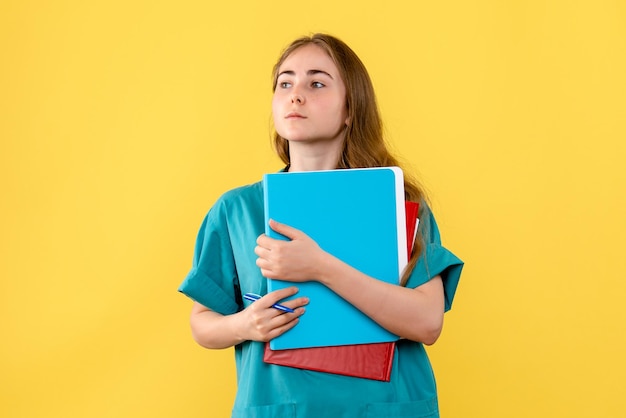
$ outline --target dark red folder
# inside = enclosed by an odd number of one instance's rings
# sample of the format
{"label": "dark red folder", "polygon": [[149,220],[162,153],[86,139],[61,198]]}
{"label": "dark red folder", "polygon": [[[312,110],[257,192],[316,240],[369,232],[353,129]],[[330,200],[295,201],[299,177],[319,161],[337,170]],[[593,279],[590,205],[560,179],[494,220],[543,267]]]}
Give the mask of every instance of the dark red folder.
{"label": "dark red folder", "polygon": [[[319,347],[279,350],[271,350],[267,342],[264,353],[264,361],[267,363],[304,369],[383,381],[389,381],[391,372],[395,347],[395,342],[384,343],[352,345],[328,347]],[[414,202],[406,202],[407,251],[410,256],[413,245],[417,222],[419,204]]]}

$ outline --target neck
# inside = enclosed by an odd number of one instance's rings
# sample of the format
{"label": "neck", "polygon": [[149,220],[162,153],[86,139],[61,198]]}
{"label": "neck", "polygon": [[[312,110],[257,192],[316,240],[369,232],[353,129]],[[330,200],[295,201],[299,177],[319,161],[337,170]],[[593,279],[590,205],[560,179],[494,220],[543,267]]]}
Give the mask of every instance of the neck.
{"label": "neck", "polygon": [[329,143],[318,144],[304,143],[299,143],[295,141],[289,143],[290,159],[289,172],[329,170],[336,169],[343,146],[343,142],[338,141]]}

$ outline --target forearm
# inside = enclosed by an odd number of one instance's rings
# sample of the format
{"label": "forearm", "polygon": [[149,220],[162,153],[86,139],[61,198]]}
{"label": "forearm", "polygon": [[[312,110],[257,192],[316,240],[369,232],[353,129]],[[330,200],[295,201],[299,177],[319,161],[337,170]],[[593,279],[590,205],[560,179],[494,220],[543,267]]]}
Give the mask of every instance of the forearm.
{"label": "forearm", "polygon": [[384,328],[398,336],[430,345],[434,343],[440,335],[443,324],[444,302],[442,279],[438,276],[416,289],[408,288],[384,282],[368,276],[351,267],[333,256],[326,254],[323,261],[318,264],[320,268],[317,275],[318,280],[352,304]]}
{"label": "forearm", "polygon": [[190,319],[192,334],[195,341],[200,345],[206,348],[215,349],[222,349],[231,347],[244,341],[238,330],[239,328],[237,314],[227,315],[222,315],[216,312],[210,310],[197,303],[194,303]]}
{"label": "forearm", "polygon": [[290,239],[290,241],[276,240],[263,235],[258,238],[255,252],[258,256],[257,263],[264,277],[295,282],[317,280],[342,297],[386,329],[404,338],[429,344],[434,343],[440,334],[443,325],[444,299],[443,285],[440,277],[436,277],[414,289],[384,282],[363,274],[320,248],[310,237],[296,229],[274,221],[269,221],[272,229]]}

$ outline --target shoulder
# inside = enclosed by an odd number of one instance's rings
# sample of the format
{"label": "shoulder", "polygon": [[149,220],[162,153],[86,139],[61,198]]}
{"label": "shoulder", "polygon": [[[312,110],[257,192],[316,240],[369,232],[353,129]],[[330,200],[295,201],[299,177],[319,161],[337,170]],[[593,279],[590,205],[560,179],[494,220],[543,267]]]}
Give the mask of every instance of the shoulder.
{"label": "shoulder", "polygon": [[222,219],[240,215],[242,211],[246,211],[252,208],[262,208],[263,202],[263,192],[262,181],[238,187],[230,190],[222,194],[217,200],[208,212],[207,217],[209,219],[221,218]]}
{"label": "shoulder", "polygon": [[245,200],[255,199],[262,196],[262,182],[258,182],[238,187],[230,190],[222,194],[218,200],[217,200],[216,204],[228,204],[240,201]]}
{"label": "shoulder", "polygon": [[424,240],[426,244],[433,242],[440,243],[441,239],[439,229],[433,213],[430,207],[427,202],[421,200],[419,208],[419,216],[418,214],[419,221],[418,230]]}

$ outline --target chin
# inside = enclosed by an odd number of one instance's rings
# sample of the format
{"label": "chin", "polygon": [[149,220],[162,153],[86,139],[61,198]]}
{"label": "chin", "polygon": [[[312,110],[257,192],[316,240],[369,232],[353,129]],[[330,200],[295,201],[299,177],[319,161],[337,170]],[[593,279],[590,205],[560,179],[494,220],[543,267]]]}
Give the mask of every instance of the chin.
{"label": "chin", "polygon": [[301,142],[309,140],[311,138],[305,134],[294,132],[288,132],[284,133],[278,132],[279,135],[286,140],[290,142]]}

